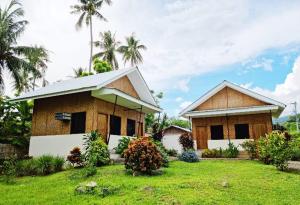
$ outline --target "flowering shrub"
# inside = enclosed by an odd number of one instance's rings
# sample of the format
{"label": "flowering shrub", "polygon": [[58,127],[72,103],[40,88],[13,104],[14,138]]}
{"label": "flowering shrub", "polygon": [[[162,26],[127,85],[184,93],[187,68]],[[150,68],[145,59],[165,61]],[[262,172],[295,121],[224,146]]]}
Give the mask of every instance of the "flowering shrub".
{"label": "flowering shrub", "polygon": [[179,157],[179,158],[181,161],[190,162],[198,162],[199,160],[199,159],[195,151],[191,149],[189,150],[187,150],[182,153]]}
{"label": "flowering shrub", "polygon": [[256,141],[254,141],[248,140],[250,141],[245,141],[245,142],[241,144],[242,148],[249,154],[250,158],[250,159],[254,159],[257,158],[257,145]]}
{"label": "flowering shrub", "polygon": [[83,166],[83,161],[81,152],[79,147],[74,147],[70,152],[70,153],[67,157],[67,161],[69,161],[73,167],[77,166],[79,167]]}
{"label": "flowering shrub", "polygon": [[158,149],[154,143],[147,137],[141,137],[130,142],[127,151],[126,149],[124,153],[125,161],[125,167],[126,169],[130,169],[134,172],[132,173],[135,174],[138,172],[149,174],[154,170],[156,170],[160,168],[163,162],[163,159]]}
{"label": "flowering shrub", "polygon": [[192,136],[191,133],[185,133],[181,135],[179,139],[179,141],[182,146],[184,150],[193,149],[194,147],[194,141]]}
{"label": "flowering shrub", "polygon": [[202,157],[205,158],[219,158],[223,157],[223,151],[220,147],[219,149],[206,149],[202,151]]}

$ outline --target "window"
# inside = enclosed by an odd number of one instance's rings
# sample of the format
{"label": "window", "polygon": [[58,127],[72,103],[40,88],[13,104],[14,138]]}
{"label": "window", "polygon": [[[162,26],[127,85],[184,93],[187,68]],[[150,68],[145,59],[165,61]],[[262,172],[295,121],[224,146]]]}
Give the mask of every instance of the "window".
{"label": "window", "polygon": [[72,134],[85,133],[86,119],[86,112],[79,112],[77,113],[72,113],[71,118],[71,128],[70,133]]}
{"label": "window", "polygon": [[135,122],[136,124],[135,120],[127,119],[127,136],[131,136],[135,135]]}
{"label": "window", "polygon": [[224,139],[223,129],[223,125],[215,125],[210,127],[211,135],[211,139],[214,140],[219,140]]}
{"label": "window", "polygon": [[235,131],[236,139],[249,139],[249,125],[247,124],[235,124]]}
{"label": "window", "polygon": [[110,115],[110,134],[113,135],[121,135],[121,117],[116,116],[112,115]]}

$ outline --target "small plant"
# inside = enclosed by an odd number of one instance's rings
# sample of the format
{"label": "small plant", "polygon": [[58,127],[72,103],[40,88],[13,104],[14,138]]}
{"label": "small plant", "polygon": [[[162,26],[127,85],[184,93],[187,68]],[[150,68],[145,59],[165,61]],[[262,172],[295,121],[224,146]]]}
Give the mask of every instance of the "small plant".
{"label": "small plant", "polygon": [[89,165],[87,166],[81,170],[81,176],[85,178],[87,178],[93,176],[97,174],[97,168],[94,166]]}
{"label": "small plant", "polygon": [[182,145],[184,151],[185,150],[194,149],[194,141],[192,135],[189,133],[185,133],[181,135],[179,139],[180,144]]}
{"label": "small plant", "polygon": [[67,157],[67,161],[69,161],[72,166],[75,167],[82,167],[84,163],[83,161],[83,157],[81,153],[81,151],[79,147],[77,147],[73,148],[70,152],[70,153]]}
{"label": "small plant", "polygon": [[231,142],[229,143],[228,144],[228,148],[223,151],[223,156],[227,158],[236,158],[238,156],[239,152],[238,147],[236,146]]}
{"label": "small plant", "polygon": [[158,141],[154,141],[154,143],[157,147],[163,159],[163,163],[162,166],[165,167],[169,167],[169,154],[168,156],[167,151],[166,149],[162,143],[163,142]]}
{"label": "small plant", "polygon": [[8,184],[11,184],[15,182],[15,178],[17,173],[17,159],[14,157],[8,159],[3,162],[2,174],[4,175],[4,182]]}
{"label": "small plant", "polygon": [[179,158],[181,161],[190,162],[198,162],[199,160],[199,159],[196,153],[193,149],[189,149],[191,150],[185,150],[180,156],[179,154]]}
{"label": "small plant", "polygon": [[141,173],[151,174],[153,170],[158,170],[161,166],[163,163],[163,159],[156,145],[147,137],[141,137],[137,139],[132,141],[131,141],[129,145],[127,151],[126,149],[124,153],[125,161],[125,167],[127,170],[131,170],[133,171],[133,175],[135,175],[140,172]]}
{"label": "small plant", "polygon": [[94,166],[101,166],[106,165],[110,163],[110,155],[107,144],[100,138],[99,138],[96,140],[91,142],[89,146],[89,149],[87,149],[85,154],[85,158],[88,164]]}
{"label": "small plant", "polygon": [[177,150],[173,149],[168,149],[167,152],[168,155],[173,157],[177,157],[178,155],[178,154]]}
{"label": "small plant", "polygon": [[246,141],[241,144],[242,148],[249,154],[250,158],[250,159],[254,159],[257,158],[257,145],[256,141],[248,140],[250,141]]}
{"label": "small plant", "polygon": [[116,153],[121,155],[123,158],[123,154],[126,149],[127,149],[131,139],[129,138],[131,137],[123,137],[120,139],[119,140],[118,146],[115,148],[115,151]]}
{"label": "small plant", "polygon": [[292,157],[295,144],[294,143],[289,136],[284,133],[276,131],[274,131],[271,133],[266,135],[266,137],[259,140],[259,144],[258,148],[259,158],[264,162],[266,162],[271,163],[275,165],[277,169],[282,170],[282,171],[287,169],[288,167],[288,163],[287,163]]}
{"label": "small plant", "polygon": [[119,189],[119,187],[102,185],[99,186],[96,182],[92,181],[84,184],[83,183],[78,185],[75,189],[75,193],[78,194],[82,194],[97,195],[103,198],[110,195],[115,194]]}
{"label": "small plant", "polygon": [[37,160],[32,158],[33,159],[22,160],[17,163],[17,175],[20,176],[34,176],[38,175],[38,165]]}
{"label": "small plant", "polygon": [[54,172],[53,157],[54,156],[48,155],[44,155],[37,158],[37,160],[38,172],[42,175],[46,175],[50,174]]}
{"label": "small plant", "polygon": [[219,158],[223,157],[223,151],[220,147],[219,149],[206,149],[202,151],[202,157],[205,158]]}
{"label": "small plant", "polygon": [[62,171],[65,163],[65,159],[62,157],[56,156],[58,157],[54,157],[53,160],[53,166],[54,172],[57,172]]}

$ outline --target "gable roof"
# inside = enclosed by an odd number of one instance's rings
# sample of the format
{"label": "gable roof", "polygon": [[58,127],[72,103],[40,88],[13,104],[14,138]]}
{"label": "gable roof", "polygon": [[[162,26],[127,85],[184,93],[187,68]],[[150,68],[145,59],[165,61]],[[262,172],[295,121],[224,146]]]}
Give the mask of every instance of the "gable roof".
{"label": "gable roof", "polygon": [[164,129],[163,131],[165,131],[171,128],[173,128],[181,130],[185,132],[191,132],[191,130],[189,129],[183,128],[179,126],[174,125],[170,125],[170,126]]}
{"label": "gable roof", "polygon": [[72,79],[54,83],[31,92],[27,92],[22,95],[12,99],[11,101],[22,101],[30,99],[36,99],[56,96],[75,93],[87,91],[98,90],[103,87],[116,80],[124,76],[127,76],[138,94],[141,100],[157,107],[158,107],[147,85],[138,68],[132,68],[128,69],[122,69],[103,73],[82,77]]}
{"label": "gable roof", "polygon": [[180,112],[179,115],[181,116],[193,110],[200,105],[206,101],[211,97],[223,89],[223,88],[228,87],[256,99],[266,103],[269,104],[273,105],[278,106],[278,109],[281,110],[280,113],[286,106],[286,105],[280,102],[267,97],[247,89],[235,84],[225,80],[226,81],[224,81],[206,93],[197,100],[187,107]]}

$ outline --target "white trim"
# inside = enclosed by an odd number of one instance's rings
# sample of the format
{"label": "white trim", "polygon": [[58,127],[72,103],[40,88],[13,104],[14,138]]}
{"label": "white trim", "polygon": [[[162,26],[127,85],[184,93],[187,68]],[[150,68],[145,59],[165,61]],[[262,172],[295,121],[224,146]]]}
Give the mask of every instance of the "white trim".
{"label": "white trim", "polygon": [[174,125],[170,125],[170,126],[164,129],[163,131],[164,131],[168,129],[173,127],[177,129],[179,129],[186,132],[191,132],[191,130],[184,128]]}
{"label": "white trim", "polygon": [[278,107],[282,108],[282,111],[286,106],[286,105],[282,103],[275,100],[269,98],[260,94],[254,92],[232,83],[227,81],[224,81],[218,85],[214,88],[206,93],[201,97],[190,105],[181,111],[179,114],[181,116],[194,109],[203,103],[218,92],[224,88],[227,87],[231,88],[240,92],[247,95],[259,100],[273,105],[277,105]]}
{"label": "white trim", "polygon": [[278,106],[274,105],[268,105],[264,106],[259,106],[247,107],[239,108],[219,109],[211,110],[197,111],[193,111],[185,113],[183,116],[188,117],[208,117],[223,116],[227,115],[229,116],[233,115],[248,114],[268,113],[271,111],[272,112],[276,112],[279,108]]}
{"label": "white trim", "polygon": [[100,90],[94,91],[92,92],[92,96],[97,97],[97,96],[106,95],[114,95],[119,96],[125,99],[130,101],[148,108],[155,111],[160,112],[163,110],[160,108],[143,101],[142,101],[127,94],[123,92],[113,88],[101,88]]}

